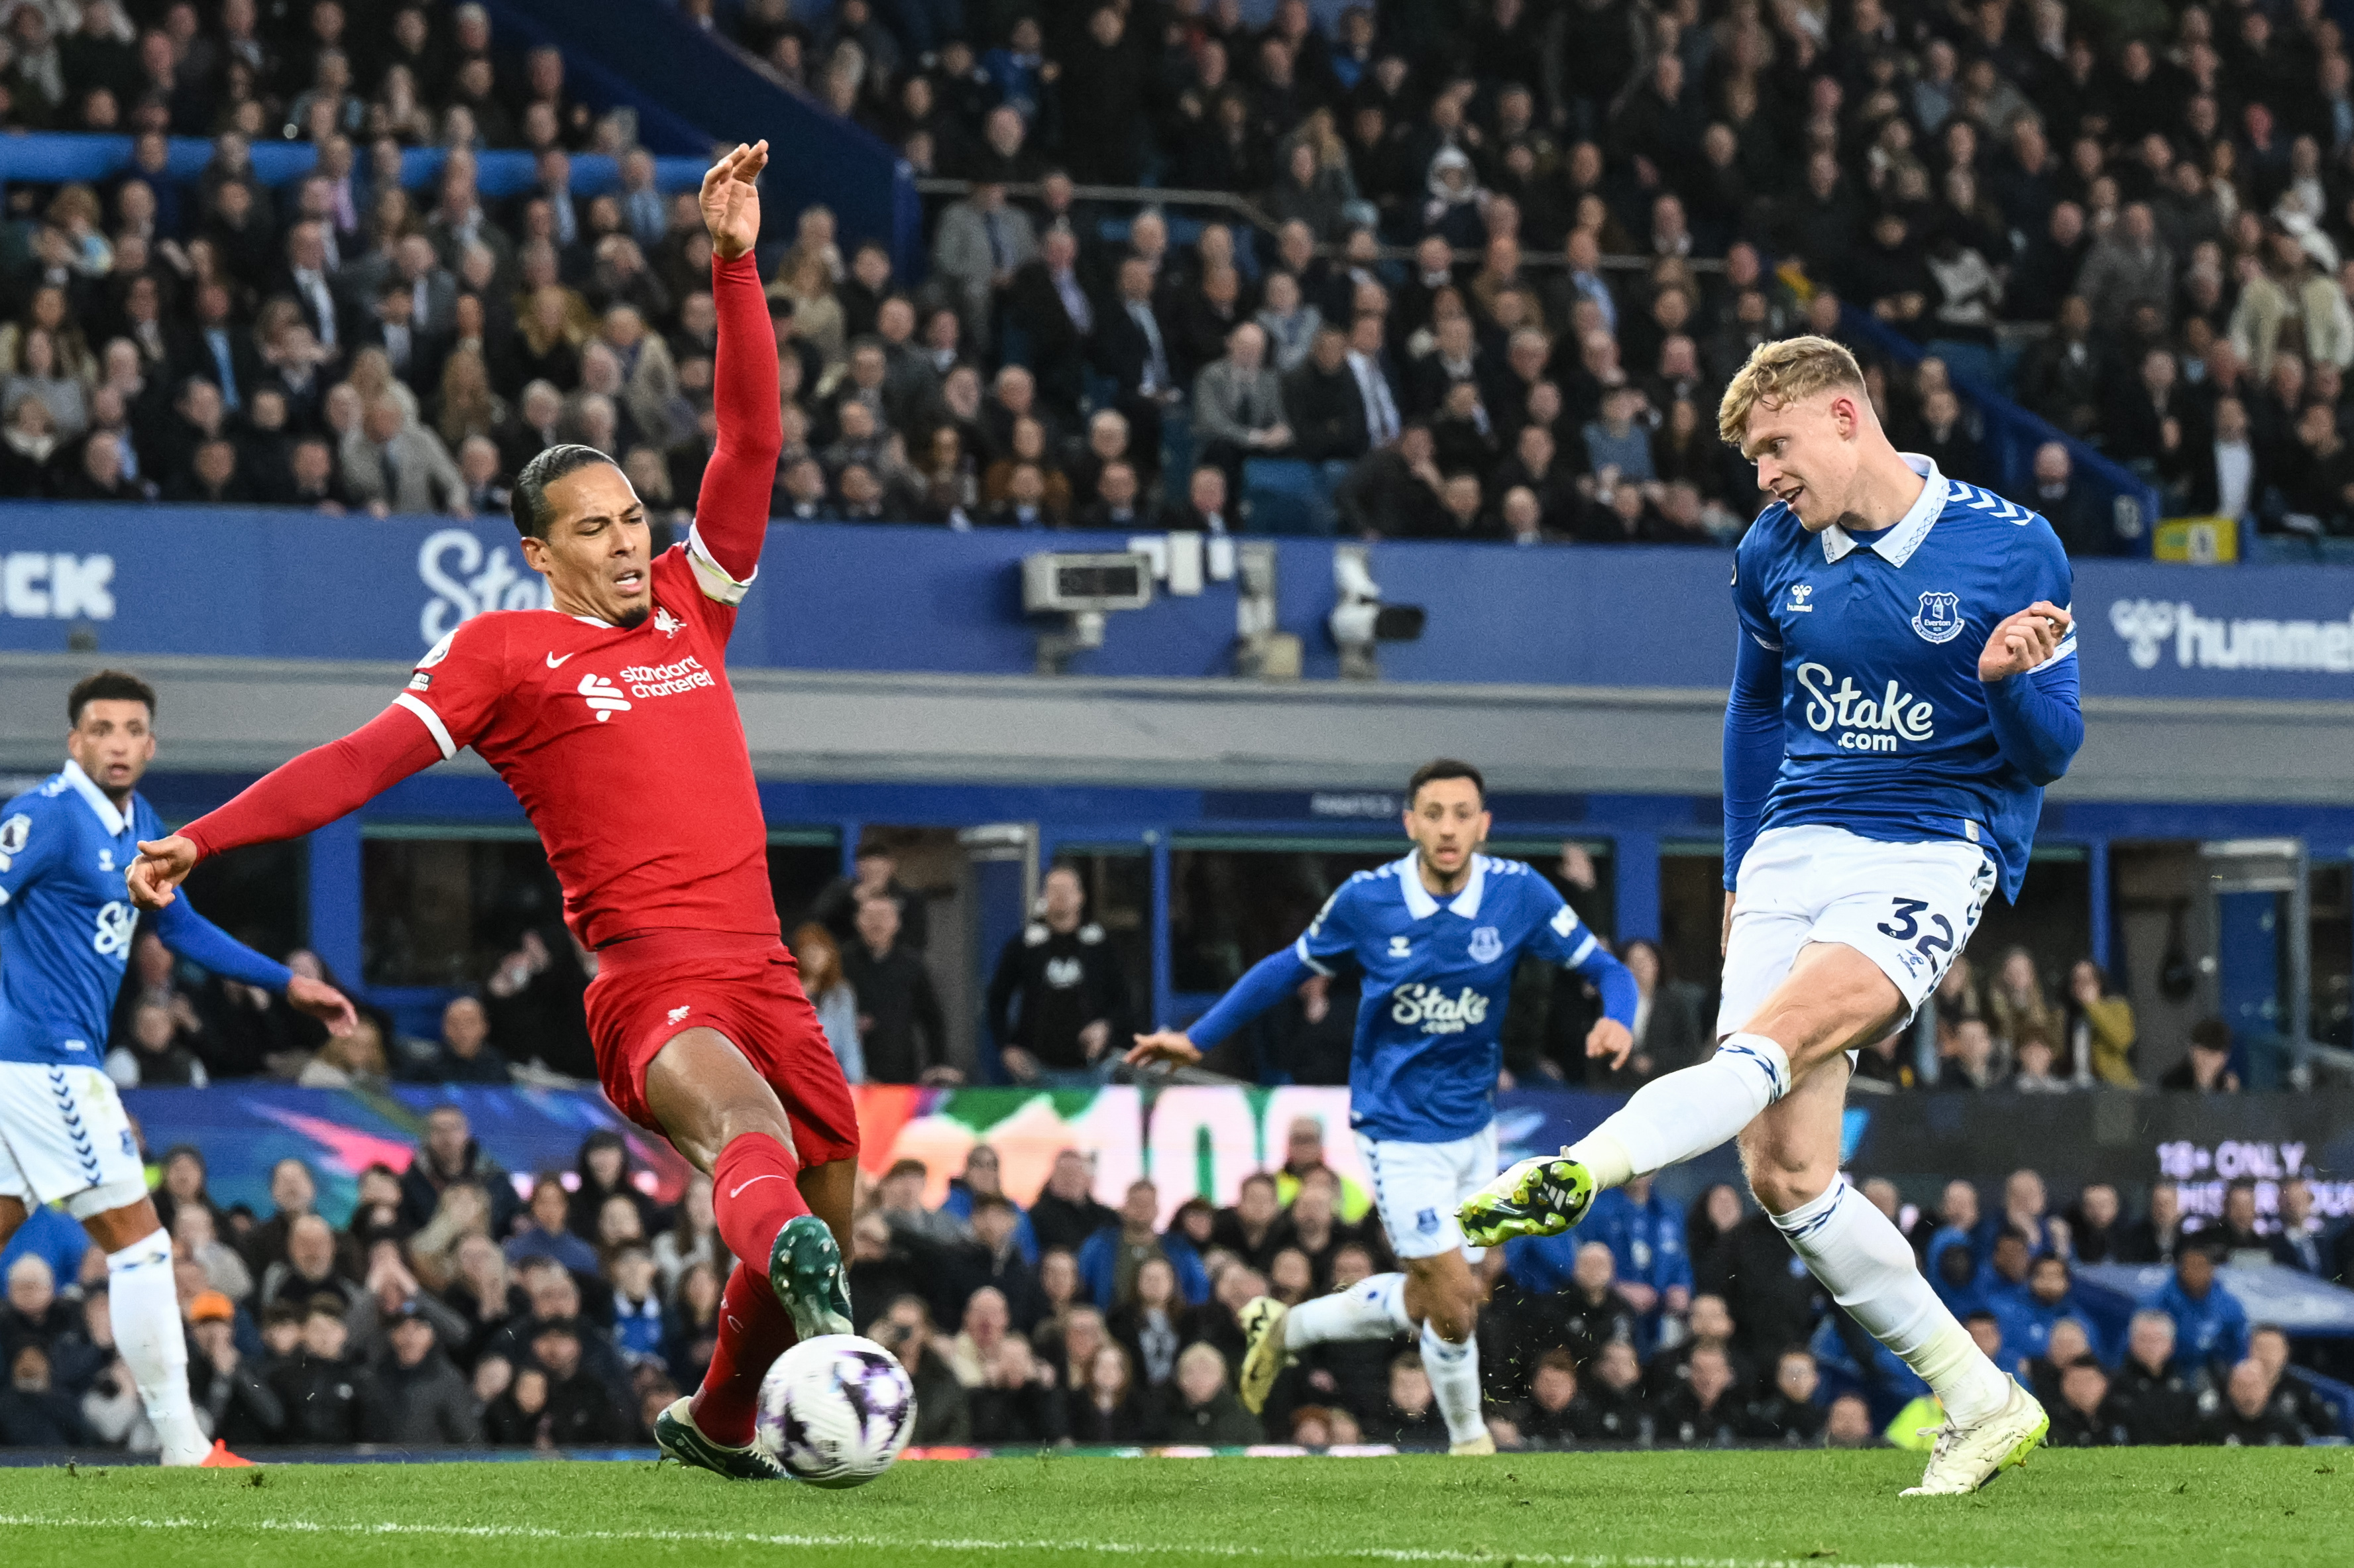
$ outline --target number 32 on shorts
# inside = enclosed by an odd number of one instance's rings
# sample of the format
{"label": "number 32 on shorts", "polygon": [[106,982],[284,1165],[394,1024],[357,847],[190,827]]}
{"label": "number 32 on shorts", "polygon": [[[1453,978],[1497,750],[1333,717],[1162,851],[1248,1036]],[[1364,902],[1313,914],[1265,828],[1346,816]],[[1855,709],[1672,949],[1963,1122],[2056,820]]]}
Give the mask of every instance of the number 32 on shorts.
{"label": "number 32 on shorts", "polygon": [[1877,931],[1899,942],[1908,942],[1934,964],[1939,953],[1950,953],[1954,947],[1952,923],[1942,914],[1929,914],[1928,922],[1936,929],[1925,931],[1918,917],[1929,907],[1927,901],[1899,896],[1894,898],[1892,919],[1876,924]]}

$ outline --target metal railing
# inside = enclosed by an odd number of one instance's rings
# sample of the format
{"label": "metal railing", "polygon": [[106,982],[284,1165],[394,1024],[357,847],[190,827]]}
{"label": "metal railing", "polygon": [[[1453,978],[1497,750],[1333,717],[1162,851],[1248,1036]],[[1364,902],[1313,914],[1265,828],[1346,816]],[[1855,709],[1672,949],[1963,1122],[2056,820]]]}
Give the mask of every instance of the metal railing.
{"label": "metal railing", "polygon": [[[1131,206],[1140,208],[1206,208],[1226,213],[1271,238],[1279,234],[1282,224],[1253,201],[1236,193],[1190,188],[1073,185],[1074,198],[1078,201]],[[975,181],[920,175],[913,183],[921,196],[970,195]],[[1635,255],[1604,255],[1599,262],[1607,270],[1641,272],[1648,270],[1656,259]],[[1523,267],[1542,270],[1566,267],[1566,257],[1554,251],[1524,252]],[[1378,245],[1375,259],[1385,261],[1411,260],[1416,247]],[[1694,273],[1723,273],[1725,264],[1717,259],[1689,257],[1681,259]],[[1043,196],[1044,185],[1034,183],[1005,183],[1006,193],[1016,197]],[[1478,265],[1486,259],[1478,249],[1455,249],[1450,254],[1458,264]],[[1331,257],[1342,255],[1344,248],[1337,242],[1319,241],[1318,255]]]}

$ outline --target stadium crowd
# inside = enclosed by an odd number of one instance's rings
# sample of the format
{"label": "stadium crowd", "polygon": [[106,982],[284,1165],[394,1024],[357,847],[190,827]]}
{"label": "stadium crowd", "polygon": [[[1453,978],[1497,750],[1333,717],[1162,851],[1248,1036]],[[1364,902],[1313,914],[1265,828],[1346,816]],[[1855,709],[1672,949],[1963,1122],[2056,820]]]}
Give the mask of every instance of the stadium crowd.
{"label": "stadium crowd", "polygon": [[[1898,441],[1961,477],[1990,480],[1982,411],[1957,397],[1947,365],[1964,366],[2159,486],[2169,504],[2315,535],[2354,530],[2343,372],[2353,357],[2354,100],[2342,36],[2320,1],[2180,9],[2166,26],[2133,29],[2060,1],[1485,0],[1472,6],[1146,0],[1048,5],[841,0],[807,22],[784,0],[689,10],[793,86],[970,190],[930,214],[928,276],[903,279],[881,242],[851,242],[814,207],[765,249],[787,407],[777,514],[983,526],[1240,529],[1247,459],[1307,464],[1323,526],[1378,536],[1702,543],[1734,538],[1755,507],[1751,474],[1714,437],[1715,391],[1757,341],[1806,327],[1839,334],[1842,300],[1935,353],[1914,366],[1854,338]],[[99,183],[11,186],[0,269],[0,493],[463,514],[498,509],[519,462],[557,439],[614,450],[659,515],[688,506],[712,438],[705,243],[686,192],[663,193],[622,116],[592,114],[568,86],[558,50],[509,48],[480,7],[242,0],[19,0],[0,8],[0,127],[131,133],[130,166]],[[2032,499],[2078,554],[2134,548],[2057,441],[2037,451]],[[1244,195],[1275,221],[1270,232],[1074,193],[1139,182]],[[275,138],[315,143],[315,172],[274,190],[254,176],[250,146]],[[477,153],[511,147],[536,159],[531,187],[501,201],[479,194]],[[620,156],[620,190],[577,196],[568,159],[585,149]],[[166,174],[166,135],[212,137],[213,158],[193,181]],[[403,189],[400,153],[448,149],[433,182]]]}
{"label": "stadium crowd", "polygon": [[[482,1083],[595,1077],[582,1001],[597,963],[562,927],[529,928],[480,958],[472,988],[448,1000],[433,1039],[404,1035],[387,1012],[363,1004],[356,1033],[339,1040],[282,1003],[177,961],[151,933],[138,934],[113,1022],[106,1068],[122,1087],[189,1086],[256,1075],[332,1088],[400,1081]],[[2245,1061],[2220,1020],[2200,1021],[2184,1035],[2141,1040],[2132,1004],[2089,958],[2057,968],[2021,946],[1983,966],[1967,953],[1951,967],[1920,1027],[1875,1041],[1857,1066],[1860,1092],[2061,1092],[2141,1088],[2226,1095],[2241,1090]],[[807,991],[850,1082],[949,1085],[991,1076],[954,1051],[930,953],[926,895],[900,879],[895,840],[872,830],[858,843],[852,874],[837,878],[783,922]],[[984,1025],[1005,1078],[1017,1083],[1099,1082],[1120,1054],[1111,1047],[1147,1025],[1117,948],[1090,913],[1081,872],[1061,863],[1047,869],[1032,920],[998,952],[985,993]],[[1532,960],[1517,976],[1502,1037],[1507,1082],[1625,1090],[1698,1061],[1712,1042],[1714,995],[1699,980],[1677,977],[1659,944],[1638,938],[1618,945],[1640,991],[1634,1054],[1615,1072],[1588,1061],[1582,1046],[1600,1003],[1583,978]],[[1352,972],[1317,977],[1210,1054],[1211,1070],[1260,1083],[1345,1084],[1360,992]],[[1573,902],[1589,904],[1596,886],[1592,860],[1573,842],[1546,871]],[[301,972],[333,981],[314,954],[299,949],[286,960]]]}
{"label": "stadium crowd", "polygon": [[[318,1213],[319,1184],[300,1160],[277,1165],[267,1214],[214,1202],[198,1148],[164,1150],[156,1200],[172,1232],[196,1404],[209,1431],[237,1447],[368,1444],[599,1447],[644,1444],[650,1418],[703,1373],[728,1259],[700,1175],[669,1208],[650,1198],[618,1133],[589,1136],[573,1169],[516,1179],[482,1152],[460,1107],[432,1109],[405,1171],[371,1166],[341,1224]],[[1188,1199],[1163,1229],[1152,1183],[1134,1183],[1115,1211],[1097,1199],[1089,1158],[1066,1150],[1026,1208],[1003,1194],[996,1150],[977,1144],[938,1207],[926,1206],[926,1167],[905,1160],[862,1185],[850,1277],[856,1322],[898,1354],[919,1391],[919,1446],[1445,1444],[1411,1341],[1320,1346],[1283,1377],[1262,1419],[1243,1412],[1232,1390],[1244,1341],[1235,1313],[1258,1293],[1294,1302],[1394,1266],[1363,1190],[1325,1165],[1322,1125],[1303,1118],[1289,1127],[1284,1166],[1246,1178],[1232,1208]],[[1480,1333],[1491,1429],[1503,1446],[1862,1446],[1910,1432],[1920,1386],[1821,1297],[1767,1218],[1730,1185],[1712,1187],[1685,1213],[1640,1182],[1600,1201],[1583,1228],[1557,1241],[1513,1243],[1482,1266],[1495,1291]],[[1937,1287],[1987,1347],[2045,1398],[2059,1443],[2295,1443],[2337,1430],[2334,1412],[2289,1366],[2286,1337],[2249,1320],[2213,1275],[2217,1261],[2254,1256],[2342,1275],[2354,1246],[2322,1235],[2298,1181],[2281,1188],[2282,1227],[2259,1234],[2252,1189],[2234,1187],[2221,1222],[2193,1230],[2166,1185],[2130,1220],[2115,1187],[2089,1186],[2062,1214],[2033,1171],[2019,1171],[1989,1205],[1968,1182],[1952,1182],[1935,1213],[1915,1216],[1884,1180],[1861,1189],[1905,1224]],[[43,1210],[14,1249],[0,1311],[0,1445],[90,1451],[154,1444],[111,1337],[102,1256],[67,1220]],[[2118,1337],[2105,1333],[2073,1293],[2073,1266],[2096,1261],[2168,1263],[2173,1270]]]}

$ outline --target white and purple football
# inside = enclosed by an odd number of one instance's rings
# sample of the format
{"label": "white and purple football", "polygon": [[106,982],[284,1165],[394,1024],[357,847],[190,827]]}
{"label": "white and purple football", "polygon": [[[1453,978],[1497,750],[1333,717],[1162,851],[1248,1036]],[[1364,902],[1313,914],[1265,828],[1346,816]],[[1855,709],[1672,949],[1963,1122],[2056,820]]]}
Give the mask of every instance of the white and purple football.
{"label": "white and purple football", "polygon": [[864,1485],[886,1470],[906,1446],[915,1420],[916,1404],[911,1381],[895,1356],[875,1341],[854,1335],[827,1335],[801,1342],[777,1359],[762,1381],[754,1441],[772,1455],[790,1476],[817,1486],[840,1489]]}

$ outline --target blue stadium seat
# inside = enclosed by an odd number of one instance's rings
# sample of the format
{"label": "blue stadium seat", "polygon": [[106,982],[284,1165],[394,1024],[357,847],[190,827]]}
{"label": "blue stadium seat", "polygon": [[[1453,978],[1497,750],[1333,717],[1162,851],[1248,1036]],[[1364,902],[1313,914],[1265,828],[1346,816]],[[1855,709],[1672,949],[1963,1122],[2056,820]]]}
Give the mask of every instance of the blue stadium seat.
{"label": "blue stadium seat", "polygon": [[1978,344],[1948,339],[1933,339],[1925,344],[1926,353],[1944,360],[1951,373],[1993,387],[2005,387],[2009,385],[1996,350]]}
{"label": "blue stadium seat", "polygon": [[1195,450],[1189,408],[1181,405],[1164,410],[1160,457],[1161,467],[1165,503],[1177,507],[1186,503]]}
{"label": "blue stadium seat", "polygon": [[1258,534],[1329,536],[1332,531],[1332,508],[1322,475],[1317,466],[1301,460],[1251,459],[1245,461],[1242,502],[1247,532]]}

